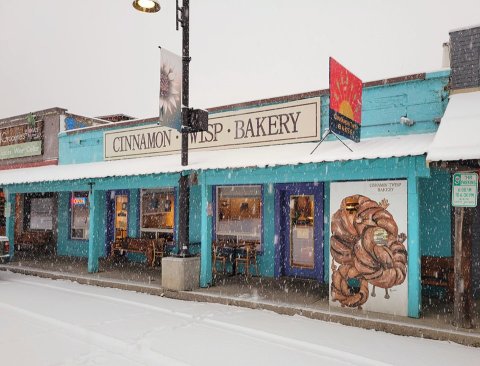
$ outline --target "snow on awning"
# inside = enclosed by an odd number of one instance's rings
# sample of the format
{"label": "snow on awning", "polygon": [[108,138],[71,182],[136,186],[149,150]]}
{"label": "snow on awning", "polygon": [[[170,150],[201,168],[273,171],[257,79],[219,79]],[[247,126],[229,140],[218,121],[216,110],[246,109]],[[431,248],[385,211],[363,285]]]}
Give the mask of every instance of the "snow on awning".
{"label": "snow on awning", "polygon": [[186,168],[180,165],[180,154],[131,159],[96,162],[90,163],[58,165],[19,169],[5,170],[0,173],[0,185],[102,178],[121,176],[130,176],[179,172],[183,170],[200,170],[276,166],[293,165],[311,163],[410,156],[424,155],[433,140],[434,134],[423,134],[364,139],[359,143],[344,141],[352,148],[353,152],[349,151],[342,143],[337,140],[323,142],[314,153],[310,154],[318,143],[303,143],[250,148],[222,150],[194,151],[189,151],[189,164]]}
{"label": "snow on awning", "polygon": [[470,92],[472,93],[455,94],[450,97],[449,103],[433,142],[428,150],[427,161],[448,161],[461,160],[480,159],[480,92]]}

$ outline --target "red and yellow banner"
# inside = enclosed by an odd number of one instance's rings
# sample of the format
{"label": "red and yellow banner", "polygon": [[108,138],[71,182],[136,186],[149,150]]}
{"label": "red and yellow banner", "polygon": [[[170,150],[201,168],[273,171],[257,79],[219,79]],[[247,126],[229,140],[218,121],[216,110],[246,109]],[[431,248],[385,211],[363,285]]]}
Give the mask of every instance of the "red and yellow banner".
{"label": "red and yellow banner", "polygon": [[330,107],[329,130],[337,134],[346,137],[356,142],[360,142],[361,111],[362,109],[362,91],[363,85],[362,81],[334,59],[330,57]]}

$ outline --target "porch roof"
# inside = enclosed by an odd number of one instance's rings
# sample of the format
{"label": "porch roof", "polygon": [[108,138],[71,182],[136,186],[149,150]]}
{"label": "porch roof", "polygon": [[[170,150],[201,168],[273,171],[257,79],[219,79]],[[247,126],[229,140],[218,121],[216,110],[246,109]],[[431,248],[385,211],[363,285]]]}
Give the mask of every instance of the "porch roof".
{"label": "porch roof", "polygon": [[75,164],[55,165],[31,168],[5,170],[0,173],[0,185],[5,185],[57,181],[71,181],[85,179],[98,179],[119,176],[131,176],[180,172],[184,170],[201,170],[292,165],[312,163],[369,159],[424,155],[434,138],[434,134],[419,134],[365,139],[358,143],[350,141],[344,141],[354,152],[349,151],[339,140],[324,141],[312,155],[311,152],[318,143],[304,143],[248,148],[223,150],[189,151],[189,164],[186,168],[180,165],[180,154],[167,155],[141,158]]}
{"label": "porch roof", "polygon": [[428,150],[427,161],[448,161],[463,160],[480,159],[480,143],[479,139],[480,133],[480,91],[451,95],[448,105],[436,135],[431,145]]}

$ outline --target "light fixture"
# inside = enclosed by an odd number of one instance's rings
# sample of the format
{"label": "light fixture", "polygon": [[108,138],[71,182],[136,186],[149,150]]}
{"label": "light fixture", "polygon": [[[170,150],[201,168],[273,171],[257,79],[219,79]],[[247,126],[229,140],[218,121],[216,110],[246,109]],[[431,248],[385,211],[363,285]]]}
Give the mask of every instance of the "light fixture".
{"label": "light fixture", "polygon": [[415,121],[405,116],[403,116],[400,118],[400,122],[402,125],[409,126],[409,127],[414,125],[415,123]]}
{"label": "light fixture", "polygon": [[149,13],[155,13],[159,11],[160,11],[160,5],[158,1],[156,0],[134,0],[132,4],[135,9],[142,12]]}

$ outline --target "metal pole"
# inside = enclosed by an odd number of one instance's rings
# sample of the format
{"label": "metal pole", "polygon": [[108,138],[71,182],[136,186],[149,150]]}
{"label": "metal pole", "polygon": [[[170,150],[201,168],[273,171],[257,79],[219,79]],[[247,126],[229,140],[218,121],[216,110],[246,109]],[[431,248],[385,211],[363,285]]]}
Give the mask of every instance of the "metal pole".
{"label": "metal pole", "polygon": [[[182,166],[188,166],[188,132],[189,124],[187,111],[189,106],[189,64],[190,60],[189,53],[189,0],[183,0],[181,12],[182,38],[182,60],[183,64],[182,72],[183,76],[182,83],[182,133],[181,156],[181,162]],[[190,255],[188,246],[189,244],[189,176],[182,172],[179,179],[179,226],[178,231],[179,255],[185,257]]]}

